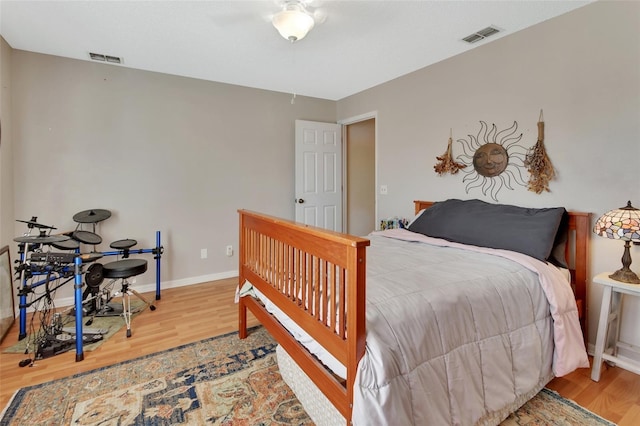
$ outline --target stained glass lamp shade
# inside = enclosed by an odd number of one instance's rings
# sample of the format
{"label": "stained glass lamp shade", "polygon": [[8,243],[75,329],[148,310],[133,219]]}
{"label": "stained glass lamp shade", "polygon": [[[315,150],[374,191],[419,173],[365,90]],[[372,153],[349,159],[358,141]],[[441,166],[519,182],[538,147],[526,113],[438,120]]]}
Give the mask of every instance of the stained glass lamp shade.
{"label": "stained glass lamp shade", "polygon": [[594,233],[600,236],[612,239],[617,239],[625,241],[625,247],[622,259],[622,268],[608,276],[615,280],[627,283],[640,284],[640,278],[629,267],[631,263],[630,246],[630,242],[640,243],[640,210],[633,207],[629,201],[626,206],[621,208],[612,210],[602,215],[597,221],[594,227]]}

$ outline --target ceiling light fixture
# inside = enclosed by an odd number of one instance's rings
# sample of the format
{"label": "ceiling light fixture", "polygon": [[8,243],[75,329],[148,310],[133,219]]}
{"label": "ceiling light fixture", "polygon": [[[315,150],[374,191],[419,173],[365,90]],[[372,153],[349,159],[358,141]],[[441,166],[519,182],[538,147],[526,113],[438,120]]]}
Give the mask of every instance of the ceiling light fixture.
{"label": "ceiling light fixture", "polygon": [[277,29],[281,36],[293,43],[304,38],[307,34],[314,26],[314,19],[306,10],[300,0],[286,0],[283,6],[283,10],[277,13],[272,20],[273,25]]}

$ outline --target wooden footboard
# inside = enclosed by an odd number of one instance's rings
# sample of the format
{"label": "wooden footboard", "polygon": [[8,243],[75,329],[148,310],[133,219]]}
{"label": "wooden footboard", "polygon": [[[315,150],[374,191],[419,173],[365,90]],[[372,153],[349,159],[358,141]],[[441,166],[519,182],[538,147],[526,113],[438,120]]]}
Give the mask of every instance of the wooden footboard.
{"label": "wooden footboard", "polygon": [[239,210],[240,222],[239,249],[239,282],[241,286],[248,281],[275,304],[346,367],[347,373],[346,382],[331,374],[316,358],[300,345],[278,321],[269,313],[259,301],[251,297],[241,297],[239,304],[239,337],[247,337],[246,309],[250,310],[314,382],[346,419],[350,419],[353,399],[353,386],[358,363],[365,351],[365,283],[367,239],[334,232],[244,210]]}

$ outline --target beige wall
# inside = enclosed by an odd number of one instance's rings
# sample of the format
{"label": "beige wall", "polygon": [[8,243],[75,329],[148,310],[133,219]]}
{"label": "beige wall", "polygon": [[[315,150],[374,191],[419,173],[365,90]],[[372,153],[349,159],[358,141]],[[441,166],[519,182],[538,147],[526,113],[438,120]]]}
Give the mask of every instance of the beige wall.
{"label": "beige wall", "polygon": [[[294,119],[335,121],[336,102],[298,96],[292,105],[291,95],[142,71],[15,50],[12,59],[14,152],[15,214],[18,219],[37,217],[40,222],[55,226],[61,231],[75,230],[74,214],[89,209],[106,209],[112,212],[111,218],[97,224],[97,233],[104,239],[99,251],[109,250],[110,242],[126,238],[137,239],[139,248],[155,247],[155,231],[161,231],[165,253],[162,264],[162,279],[170,286],[235,275],[238,258],[225,256],[225,245],[232,245],[237,249],[237,208],[247,208],[293,219]],[[138,285],[155,282],[155,275],[151,266],[138,280]],[[61,288],[58,298],[70,297],[73,289]],[[17,222],[12,233],[19,236],[25,229]],[[201,259],[202,248],[208,249],[208,259]]]}
{"label": "beige wall", "polygon": [[349,233],[361,236],[365,236],[376,229],[375,218],[375,119],[366,120],[347,125],[346,130],[347,174],[346,178],[347,186],[347,228]]}
{"label": "beige wall", "polygon": [[[518,185],[512,190],[505,188],[498,193],[499,202],[529,206],[565,206],[569,209],[591,212],[595,216],[625,204],[630,199],[640,208],[640,2],[598,2],[492,42],[466,53],[344,99],[338,102],[338,119],[377,110],[378,184],[388,186],[388,195],[378,195],[378,213],[380,217],[412,215],[414,199],[440,200],[448,198],[477,198],[491,201],[477,189],[465,192],[464,173],[439,177],[433,170],[437,157],[446,150],[449,128],[453,128],[454,156],[461,154],[462,145],[455,140],[478,134],[480,119],[503,130],[516,122],[523,135],[521,144],[529,147],[536,143],[539,111],[544,110],[546,147],[558,174],[557,179],[551,183],[551,192],[538,195]],[[619,268],[623,247],[619,241],[611,241],[593,236],[592,241],[592,274]],[[640,328],[630,325],[640,323],[640,305],[634,300],[625,305],[626,329],[623,324],[623,338],[640,345]],[[594,343],[601,293],[599,285],[591,285],[589,309],[590,341]],[[640,246],[632,247],[633,269],[640,272]]]}
{"label": "beige wall", "polygon": [[14,192],[13,181],[11,122],[11,64],[12,50],[6,42],[4,38],[0,37],[0,124],[1,128],[0,141],[0,248],[9,245],[11,249],[11,259],[15,259],[17,248],[12,245],[14,216],[13,217],[14,200],[13,196]]}

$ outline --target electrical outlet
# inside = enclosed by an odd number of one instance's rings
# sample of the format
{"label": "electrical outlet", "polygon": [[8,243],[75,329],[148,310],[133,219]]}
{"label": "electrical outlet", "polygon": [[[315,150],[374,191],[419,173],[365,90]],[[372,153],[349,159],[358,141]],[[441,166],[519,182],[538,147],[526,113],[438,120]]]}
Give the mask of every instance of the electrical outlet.
{"label": "electrical outlet", "polygon": [[387,195],[388,193],[388,189],[387,185],[381,185],[380,188],[380,194],[383,195]]}
{"label": "electrical outlet", "polygon": [[229,256],[233,256],[233,247],[232,245],[228,245],[227,247],[226,245],[226,255]]}
{"label": "electrical outlet", "polygon": [[202,249],[201,250],[201,259],[206,259],[208,255],[207,250],[208,249],[204,248]]}

